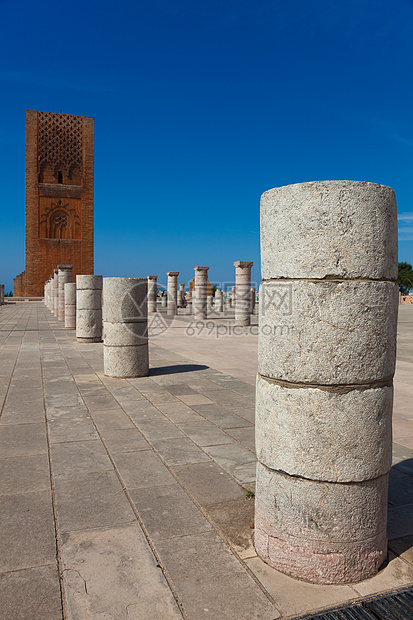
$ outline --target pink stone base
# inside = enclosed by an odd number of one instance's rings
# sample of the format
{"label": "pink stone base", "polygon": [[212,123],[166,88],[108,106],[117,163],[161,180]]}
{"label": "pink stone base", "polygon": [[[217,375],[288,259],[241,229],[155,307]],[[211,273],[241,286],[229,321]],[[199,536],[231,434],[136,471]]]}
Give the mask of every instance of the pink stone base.
{"label": "pink stone base", "polygon": [[268,564],[279,571],[296,578],[313,583],[326,584],[356,583],[375,575],[387,556],[387,530],[369,539],[353,542],[330,542],[301,539],[273,530],[256,515],[255,530],[255,547],[258,555]]}

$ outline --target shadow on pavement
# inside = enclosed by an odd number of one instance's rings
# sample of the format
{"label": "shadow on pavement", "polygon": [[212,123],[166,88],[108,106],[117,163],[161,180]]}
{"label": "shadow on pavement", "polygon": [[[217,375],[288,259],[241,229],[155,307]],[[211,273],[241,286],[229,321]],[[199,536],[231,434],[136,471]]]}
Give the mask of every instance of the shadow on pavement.
{"label": "shadow on pavement", "polygon": [[180,365],[166,366],[155,368],[151,368],[149,371],[149,376],[164,375],[169,374],[189,372],[204,370],[208,369],[209,367],[205,365],[191,364],[184,364]]}

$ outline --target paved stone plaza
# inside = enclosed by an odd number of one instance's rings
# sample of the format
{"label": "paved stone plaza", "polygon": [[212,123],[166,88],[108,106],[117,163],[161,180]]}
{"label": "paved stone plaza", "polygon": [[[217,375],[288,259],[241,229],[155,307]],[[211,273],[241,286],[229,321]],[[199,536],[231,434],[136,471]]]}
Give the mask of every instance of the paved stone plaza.
{"label": "paved stone plaza", "polygon": [[103,344],[77,342],[74,330],[67,329],[39,302],[7,303],[0,308],[0,393],[3,405],[0,421],[0,615],[8,620],[112,619],[268,620],[295,616],[413,584],[413,384],[413,305],[400,305],[394,417],[394,465],[390,477],[389,512],[389,563],[376,577],[354,585],[317,586],[295,580],[265,565],[257,556],[252,545],[254,506],[255,457],[254,452],[254,388],[257,360],[256,315],[250,327],[240,328],[235,336],[231,327],[233,312],[198,325],[181,310],[166,331],[150,341],[150,377],[135,379],[116,379],[103,376]]}

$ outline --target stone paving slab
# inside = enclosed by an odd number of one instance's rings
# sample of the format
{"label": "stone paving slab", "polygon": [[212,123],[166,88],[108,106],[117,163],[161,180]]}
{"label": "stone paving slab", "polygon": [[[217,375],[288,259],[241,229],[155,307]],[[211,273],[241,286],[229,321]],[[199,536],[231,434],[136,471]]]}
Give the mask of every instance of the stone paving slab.
{"label": "stone paving slab", "polygon": [[0,574],[0,592],[1,614],[3,618],[10,620],[61,620],[63,616],[60,586],[58,572],[55,565],[51,565]]}
{"label": "stone paving slab", "polygon": [[9,423],[6,425],[0,425],[0,453],[2,457],[25,456],[43,454],[47,454],[47,440],[46,431],[44,423],[11,424]]}
{"label": "stone paving slab", "polygon": [[129,503],[123,493],[121,485],[115,471],[106,471],[104,472],[89,472],[80,474],[59,476],[54,477],[56,499],[57,523],[59,531],[64,532],[102,527],[134,521],[134,516]]}
{"label": "stone paving slab", "polygon": [[55,533],[53,522],[52,497],[50,490],[41,492],[5,495],[0,498],[0,573],[55,563],[56,553]]}
{"label": "stone paving slab", "polygon": [[[148,378],[124,380],[103,377],[102,343],[78,344],[73,330],[65,330],[40,302],[31,304],[12,304],[0,307],[0,403],[5,402],[0,419],[0,506],[6,526],[0,544],[0,609],[12,609],[7,618],[62,618],[62,604],[65,619],[102,618],[224,618],[235,619],[291,617],[413,583],[413,508],[410,491],[413,478],[413,450],[410,446],[411,415],[405,401],[412,396],[411,338],[407,335],[398,364],[401,389],[395,415],[395,434],[402,443],[395,444],[389,500],[390,549],[389,562],[373,580],[346,586],[317,586],[297,581],[268,567],[256,555],[253,545],[254,499],[246,494],[254,491],[254,405],[256,361],[256,336],[245,333],[239,337],[184,336],[191,317],[180,317],[163,336],[150,343],[151,370]],[[403,313],[399,336],[404,339],[413,322],[413,314]],[[17,594],[19,583],[40,602],[38,606]],[[55,598],[60,579],[65,599]],[[42,380],[45,386],[46,408],[41,405]]]}
{"label": "stone paving slab", "polygon": [[250,575],[229,551],[226,546],[215,532],[206,533],[159,541],[157,545],[163,565],[170,574],[175,588],[179,592],[183,607],[187,612],[189,617],[199,620],[207,620],[214,618],[237,620],[272,620],[281,616],[277,609],[259,588]]}
{"label": "stone paving slab", "polygon": [[71,620],[100,619],[139,620],[155,618],[181,619],[182,616],[171,591],[142,532],[136,523],[127,526],[106,528],[92,531],[70,533],[64,536],[62,542],[63,571],[68,611],[68,616]]}
{"label": "stone paving slab", "polygon": [[170,485],[136,489],[130,492],[132,499],[147,531],[153,541],[186,536],[191,534],[205,532],[211,530],[212,526],[194,504],[183,489],[177,484]]}
{"label": "stone paving slab", "polygon": [[11,495],[41,491],[50,491],[50,479],[49,460],[47,454],[29,456],[11,456],[7,458],[0,458],[0,497],[4,495]]}
{"label": "stone paving slab", "polygon": [[210,457],[192,441],[187,437],[183,436],[178,438],[161,439],[152,441],[152,445],[163,460],[168,466],[181,465],[210,461]]}

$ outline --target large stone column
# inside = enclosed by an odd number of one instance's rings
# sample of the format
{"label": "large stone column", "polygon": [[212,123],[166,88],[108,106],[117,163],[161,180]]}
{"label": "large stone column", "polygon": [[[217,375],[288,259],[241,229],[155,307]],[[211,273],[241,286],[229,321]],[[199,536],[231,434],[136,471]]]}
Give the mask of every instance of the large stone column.
{"label": "large stone column", "polygon": [[207,318],[207,289],[208,273],[209,267],[201,266],[194,266],[195,274],[195,283],[193,299],[193,309],[195,320],[202,320]]}
{"label": "large stone column", "polygon": [[147,280],[143,278],[116,278],[103,278],[103,296],[104,300],[103,311],[104,341],[104,374],[113,377],[138,377],[147,376],[149,371],[147,322]]}
{"label": "large stone column", "polygon": [[153,313],[157,311],[157,276],[147,276],[148,286],[148,313]]}
{"label": "large stone column", "polygon": [[386,522],[388,475],[391,464],[391,424],[398,302],[396,201],[392,188],[370,183],[343,181],[301,183],[264,192],[261,201],[261,249],[263,282],[260,289],[258,370],[256,400],[257,485],[256,492],[255,546],[260,557],[277,569],[294,577],[318,583],[356,582],[374,575],[387,556]]}
{"label": "large stone column", "polygon": [[58,321],[65,321],[65,308],[64,285],[69,282],[72,282],[72,265],[58,265],[58,293],[59,297],[58,302]]}
{"label": "large stone column", "polygon": [[236,287],[235,310],[235,325],[246,326],[250,325],[251,288],[251,268],[254,262],[250,261],[235,261],[234,265],[236,272]]}
{"label": "large stone column", "polygon": [[177,289],[178,285],[177,282],[177,278],[180,272],[167,272],[168,281],[167,282],[167,315],[177,315]]}
{"label": "large stone column", "polygon": [[65,311],[64,316],[65,324],[65,328],[76,329],[76,283],[65,283],[64,288],[64,293]]}
{"label": "large stone column", "polygon": [[102,342],[102,275],[76,275],[76,336],[78,341],[85,342]]}
{"label": "large stone column", "polygon": [[215,312],[223,312],[223,291],[219,289],[218,288],[215,292],[214,303],[214,308]]}
{"label": "large stone column", "polygon": [[54,269],[53,286],[53,313],[57,318],[58,316],[58,303],[59,299],[58,290],[58,268]]}

